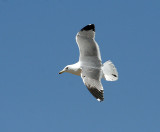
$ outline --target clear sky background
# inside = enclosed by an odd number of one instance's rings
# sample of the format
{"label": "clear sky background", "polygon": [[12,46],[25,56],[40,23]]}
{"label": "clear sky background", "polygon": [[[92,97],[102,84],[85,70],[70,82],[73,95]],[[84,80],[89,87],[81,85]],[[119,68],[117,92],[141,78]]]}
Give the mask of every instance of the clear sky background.
{"label": "clear sky background", "polygon": [[[159,132],[160,130],[160,42],[160,1],[158,0],[60,0],[0,0],[0,131],[3,132]],[[79,57],[79,51],[75,40],[75,36],[80,29],[86,25],[92,23],[96,25],[96,40],[99,44],[103,63],[109,59],[113,61],[117,68],[119,73],[119,80],[115,82],[109,82],[102,80],[104,91],[104,102],[98,102],[87,90],[80,77],[66,73],[59,75],[58,72],[63,69],[66,65],[76,63]]]}

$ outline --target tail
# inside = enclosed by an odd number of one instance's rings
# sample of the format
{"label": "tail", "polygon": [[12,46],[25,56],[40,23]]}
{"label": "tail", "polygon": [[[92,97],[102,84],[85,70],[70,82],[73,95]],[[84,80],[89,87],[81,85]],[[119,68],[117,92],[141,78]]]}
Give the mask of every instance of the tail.
{"label": "tail", "polygon": [[117,70],[112,62],[110,61],[111,60],[107,61],[104,63],[102,68],[103,72],[103,78],[108,81],[114,81],[118,80],[118,74]]}

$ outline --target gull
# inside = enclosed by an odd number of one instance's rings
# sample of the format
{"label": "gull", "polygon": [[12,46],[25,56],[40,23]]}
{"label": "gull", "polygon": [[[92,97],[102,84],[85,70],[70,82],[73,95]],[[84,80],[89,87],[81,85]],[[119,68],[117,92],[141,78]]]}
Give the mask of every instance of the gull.
{"label": "gull", "polygon": [[81,76],[82,79],[84,83],[88,89],[91,94],[100,102],[104,100],[104,92],[103,87],[101,83],[101,79],[103,78],[108,81],[116,81],[118,78],[118,74],[117,70],[112,62],[109,60],[102,64],[101,56],[99,47],[95,40],[95,25],[93,24],[89,24],[81,29],[77,34],[76,37],[76,41],[78,45],[79,49],[80,56],[79,57],[79,61],[76,63],[71,65],[67,65],[63,70],[58,73],[61,74],[65,72],[71,73],[75,75]]}

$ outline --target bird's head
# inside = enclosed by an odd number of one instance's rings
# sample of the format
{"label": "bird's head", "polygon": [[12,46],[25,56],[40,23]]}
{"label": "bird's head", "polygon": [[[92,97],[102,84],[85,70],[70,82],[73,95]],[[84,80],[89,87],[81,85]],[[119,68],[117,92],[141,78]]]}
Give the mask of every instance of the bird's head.
{"label": "bird's head", "polygon": [[68,72],[70,70],[70,66],[68,64],[64,69],[59,72],[59,74],[61,74],[65,72]]}

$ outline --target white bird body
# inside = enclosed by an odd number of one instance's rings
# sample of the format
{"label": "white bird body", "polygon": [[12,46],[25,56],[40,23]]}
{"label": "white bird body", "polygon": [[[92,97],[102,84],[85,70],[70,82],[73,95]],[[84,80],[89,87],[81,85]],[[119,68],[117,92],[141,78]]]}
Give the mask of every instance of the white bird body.
{"label": "white bird body", "polygon": [[118,73],[114,65],[111,61],[108,61],[103,64],[102,65],[100,50],[98,45],[95,40],[95,28],[94,24],[90,24],[86,26],[79,31],[76,36],[76,41],[78,45],[80,54],[79,58],[79,62],[76,63],[71,65],[66,66],[59,74],[66,72],[71,73],[76,75],[81,76],[82,79],[84,83],[92,95],[99,101],[103,101],[104,99],[103,94],[104,92],[103,87],[101,83],[101,78],[103,78],[108,81],[116,81],[118,78]]}

